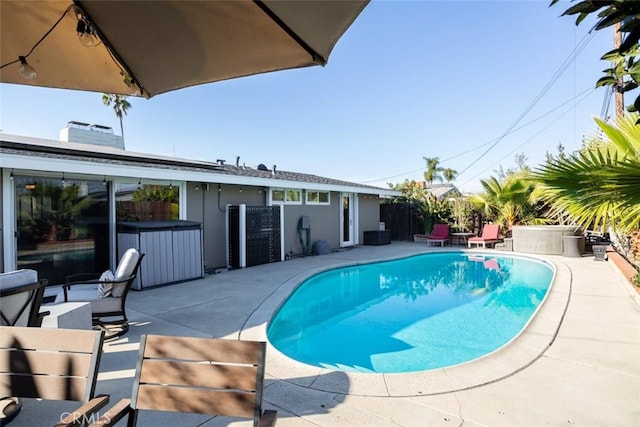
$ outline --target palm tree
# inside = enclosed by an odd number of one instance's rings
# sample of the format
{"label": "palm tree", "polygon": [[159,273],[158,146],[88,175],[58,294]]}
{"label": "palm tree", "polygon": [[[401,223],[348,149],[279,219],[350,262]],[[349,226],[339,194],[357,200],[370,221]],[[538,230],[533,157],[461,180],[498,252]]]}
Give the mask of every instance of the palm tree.
{"label": "palm tree", "polygon": [[451,168],[444,168],[442,172],[443,176],[446,181],[446,182],[450,182],[454,180],[457,177],[458,173],[457,171]]}
{"label": "palm tree", "polygon": [[536,193],[530,179],[524,174],[511,174],[501,181],[494,177],[480,181],[485,191],[481,193],[470,196],[469,200],[482,215],[502,224],[508,233],[518,223],[536,223],[545,221],[536,217],[535,207],[536,203]]}
{"label": "palm tree", "polygon": [[443,182],[443,178],[442,173],[445,170],[439,166],[439,157],[431,158],[423,157],[427,165],[427,169],[424,173],[424,179],[428,184],[432,184],[434,180],[438,181]]}
{"label": "palm tree", "polygon": [[127,96],[123,95],[113,94],[102,94],[102,100],[103,104],[108,107],[112,104],[114,111],[120,122],[121,131],[121,135],[124,142],[123,123],[123,115],[127,115],[127,111],[131,108],[131,105],[127,99]]}
{"label": "palm tree", "polygon": [[552,158],[533,175],[541,185],[543,198],[549,203],[553,211],[559,215],[565,215],[582,228],[602,227],[603,231],[609,226],[620,233],[625,234],[638,229],[640,222],[640,126],[636,125],[638,114],[629,114],[617,119],[615,127],[599,119],[595,119],[602,132],[598,137],[599,141],[593,141],[582,151],[564,158]]}

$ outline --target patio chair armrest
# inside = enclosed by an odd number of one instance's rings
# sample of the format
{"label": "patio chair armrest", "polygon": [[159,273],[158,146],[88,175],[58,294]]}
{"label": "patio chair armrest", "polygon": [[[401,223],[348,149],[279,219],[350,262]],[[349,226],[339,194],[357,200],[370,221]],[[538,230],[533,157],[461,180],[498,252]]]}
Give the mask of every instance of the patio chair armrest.
{"label": "patio chair armrest", "polygon": [[262,415],[259,421],[258,427],[269,427],[274,426],[277,420],[277,411],[273,410],[265,410]]}
{"label": "patio chair armrest", "polygon": [[132,276],[118,280],[100,280],[96,279],[92,280],[84,280],[66,283],[62,286],[68,291],[72,286],[76,285],[99,284],[107,283],[108,284],[118,284],[126,282],[134,278],[136,276]]}
{"label": "patio chair armrest", "polygon": [[109,395],[99,395],[90,400],[77,409],[63,417],[60,420],[55,426],[58,427],[85,425],[92,417],[95,413],[108,404],[110,397]]}
{"label": "patio chair armrest", "polygon": [[69,282],[62,285],[63,292],[64,296],[64,301],[67,302],[68,300],[68,292],[74,284],[75,285],[82,285],[93,284],[97,284],[101,283],[100,281],[96,280],[83,280],[79,281]]}
{"label": "patio chair armrest", "polygon": [[67,283],[62,286],[64,294],[64,301],[67,302],[68,300],[68,291],[70,291],[72,286],[77,285],[91,285],[110,284],[115,285],[119,284],[124,283],[135,278],[135,275],[119,280],[106,281],[94,280],[89,280],[73,282]]}
{"label": "patio chair armrest", "polygon": [[76,274],[68,275],[65,277],[66,281],[67,284],[79,282],[93,281],[97,281],[99,279],[100,275],[99,273],[78,273]]}
{"label": "patio chair armrest", "polygon": [[130,416],[133,410],[130,405],[132,401],[129,399],[122,399],[110,408],[96,421],[92,423],[89,427],[105,427],[114,425],[126,416]]}

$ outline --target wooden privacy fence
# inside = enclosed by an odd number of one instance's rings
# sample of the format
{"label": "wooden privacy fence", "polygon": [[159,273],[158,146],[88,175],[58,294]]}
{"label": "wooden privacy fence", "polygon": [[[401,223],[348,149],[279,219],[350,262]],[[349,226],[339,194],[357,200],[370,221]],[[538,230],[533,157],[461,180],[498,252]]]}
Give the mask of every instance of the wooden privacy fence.
{"label": "wooden privacy fence", "polygon": [[398,241],[413,241],[413,234],[420,234],[424,233],[424,228],[422,222],[418,216],[418,210],[410,203],[385,203],[380,205],[380,221],[385,222],[385,228],[391,231],[391,239]]}
{"label": "wooden privacy fence", "polygon": [[132,218],[126,218],[127,220],[148,221],[164,221],[178,219],[172,215],[172,205],[170,202],[160,201],[117,201],[117,209],[121,212],[125,212]]}

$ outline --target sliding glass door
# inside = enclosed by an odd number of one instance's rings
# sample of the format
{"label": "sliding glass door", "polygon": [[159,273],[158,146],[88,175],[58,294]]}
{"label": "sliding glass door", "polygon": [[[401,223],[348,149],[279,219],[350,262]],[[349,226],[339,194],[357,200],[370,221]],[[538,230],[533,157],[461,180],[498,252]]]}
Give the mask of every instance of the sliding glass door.
{"label": "sliding glass door", "polygon": [[17,242],[17,267],[37,270],[39,277],[48,279],[50,284],[64,283],[67,275],[84,272],[102,272],[110,267],[108,183],[102,181],[84,180],[31,176],[16,176],[14,180],[16,200]]}

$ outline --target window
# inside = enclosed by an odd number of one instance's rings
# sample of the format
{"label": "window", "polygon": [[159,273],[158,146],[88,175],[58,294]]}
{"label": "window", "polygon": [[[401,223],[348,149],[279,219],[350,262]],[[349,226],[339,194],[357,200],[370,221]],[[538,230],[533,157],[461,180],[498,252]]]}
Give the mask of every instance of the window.
{"label": "window", "polygon": [[158,221],[175,220],[179,219],[179,187],[172,185],[150,185],[148,184],[140,185],[133,183],[117,183],[115,188],[116,196],[116,219],[118,222],[123,221]]}
{"label": "window", "polygon": [[306,195],[306,204],[311,205],[330,205],[330,192],[326,191],[307,190]]}
{"label": "window", "polygon": [[271,201],[274,203],[283,203],[284,201],[284,191],[282,190],[272,190],[271,193]]}
{"label": "window", "polygon": [[64,181],[59,178],[36,176],[15,176],[15,181],[17,231],[17,268],[35,269],[40,277],[48,279],[50,284],[64,283],[67,275],[84,272],[100,272],[109,268],[109,221],[108,184],[98,180],[75,179],[67,177]]}
{"label": "window", "polygon": [[288,189],[290,190],[286,190],[286,197],[285,201],[288,203],[297,204],[301,204],[301,190],[294,190]]}
{"label": "window", "polygon": [[270,202],[273,204],[287,204],[298,205],[302,204],[302,190],[298,189],[270,189]]}

